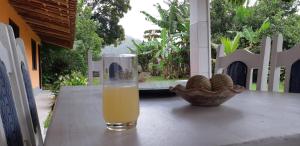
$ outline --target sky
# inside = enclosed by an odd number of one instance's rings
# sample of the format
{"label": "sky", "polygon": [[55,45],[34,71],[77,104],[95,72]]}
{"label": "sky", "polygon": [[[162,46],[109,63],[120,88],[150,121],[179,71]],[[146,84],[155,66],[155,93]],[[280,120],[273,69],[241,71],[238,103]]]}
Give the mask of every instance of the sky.
{"label": "sky", "polygon": [[149,13],[154,16],[159,17],[159,15],[156,9],[153,5],[159,3],[165,6],[165,5],[163,2],[163,0],[130,0],[131,8],[131,9],[120,21],[120,25],[122,25],[125,31],[125,35],[132,37],[136,39],[143,40],[143,35],[145,30],[159,28],[150,22],[146,21],[144,15],[139,12],[141,11],[145,11]]}

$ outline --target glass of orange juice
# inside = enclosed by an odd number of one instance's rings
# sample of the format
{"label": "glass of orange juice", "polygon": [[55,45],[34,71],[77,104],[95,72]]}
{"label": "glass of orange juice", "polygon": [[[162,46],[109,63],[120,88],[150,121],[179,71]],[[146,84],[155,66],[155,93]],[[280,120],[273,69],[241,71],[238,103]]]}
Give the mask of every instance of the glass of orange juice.
{"label": "glass of orange juice", "polygon": [[103,54],[103,100],[103,116],[107,126],[108,130],[120,131],[130,129],[136,127],[137,121],[139,114],[139,100],[138,85],[137,56],[134,54]]}

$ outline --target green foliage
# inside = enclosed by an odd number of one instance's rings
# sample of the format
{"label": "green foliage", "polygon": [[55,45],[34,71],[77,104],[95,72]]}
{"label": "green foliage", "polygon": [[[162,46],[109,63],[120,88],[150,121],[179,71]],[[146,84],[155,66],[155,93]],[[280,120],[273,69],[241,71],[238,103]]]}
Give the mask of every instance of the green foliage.
{"label": "green foliage", "polygon": [[228,55],[232,53],[238,49],[239,44],[240,40],[240,35],[241,37],[240,33],[237,33],[235,37],[234,36],[234,40],[230,40],[230,39],[226,37],[222,37],[221,40],[222,43],[224,47],[225,54]]}
{"label": "green foliage", "polygon": [[282,21],[281,25],[282,25],[281,31],[279,31],[283,34],[284,40],[284,45],[283,43],[284,49],[288,49],[293,47],[296,44],[300,42],[300,16],[298,15],[294,15],[287,18],[285,19],[287,20]]}
{"label": "green foliage", "polygon": [[101,26],[98,21],[95,21],[92,17],[92,8],[89,7],[84,5],[83,0],[78,0],[77,9],[76,29],[75,42],[74,49],[78,50],[81,53],[86,56],[83,58],[87,58],[87,54],[89,49],[92,49],[94,58],[99,58],[100,56],[101,47],[103,40],[99,37],[97,33],[96,33],[98,28],[101,27]]}
{"label": "green foliage", "polygon": [[[284,82],[281,81],[279,85],[279,90],[278,91],[282,93],[284,92]],[[252,91],[256,91],[256,88],[257,84],[256,83],[252,83],[250,89]]]}
{"label": "green foliage", "polygon": [[161,28],[162,28],[166,29],[168,33],[173,34],[175,34],[179,32],[183,32],[187,33],[190,31],[187,31],[189,27],[189,20],[190,12],[189,5],[188,1],[179,2],[178,0],[174,0],[172,1],[170,0],[166,2],[169,7],[168,9],[163,9],[161,5],[160,4],[156,4],[155,6],[160,15],[160,18],[156,18],[148,13],[144,11],[141,11],[145,16],[147,20],[155,24]]}
{"label": "green foliage", "polygon": [[300,42],[300,17],[297,13],[297,9],[300,5],[300,0],[257,0],[253,6],[249,6],[247,1],[244,5],[231,4],[230,0],[226,1],[222,0],[212,0],[211,5],[212,6],[211,11],[212,49],[213,47],[212,54],[213,58],[217,57],[215,49],[218,44],[222,43],[221,40],[222,37],[232,38],[234,37],[232,32],[237,32],[241,33],[239,48],[247,49],[255,53],[260,53],[260,40],[265,36],[272,36],[278,33],[282,33],[284,38],[283,49],[288,49],[292,47],[296,44]]}
{"label": "green foliage", "polygon": [[247,22],[247,19],[252,16],[254,12],[252,8],[240,6],[236,8],[235,13],[235,17],[234,15],[233,20],[236,22],[240,22],[244,23]]}
{"label": "green foliage", "polygon": [[48,128],[50,125],[52,117],[53,111],[50,111],[48,114],[48,115],[45,121],[44,122],[44,128]]}
{"label": "green foliage", "polygon": [[93,14],[93,18],[98,21],[101,25],[102,26],[97,28],[97,33],[104,41],[103,45],[106,45],[117,44],[121,41],[125,39],[124,30],[122,26],[118,24],[120,19],[124,16],[124,13],[128,13],[127,12],[130,8],[130,1],[128,0],[90,0],[84,2],[91,7],[94,13]]}
{"label": "green foliage", "polygon": [[[138,56],[138,62],[141,66],[143,71],[147,71],[152,73],[153,74],[157,74],[156,69],[152,68],[153,67],[151,63],[156,61],[156,58],[154,58],[154,55],[157,50],[159,50],[160,45],[158,41],[153,41],[145,42],[145,41],[139,44],[134,41],[133,42],[133,43],[136,49],[135,48],[135,52]],[[131,50],[133,50],[132,48]]]}
{"label": "green foliage", "polygon": [[43,49],[41,49],[41,59],[42,71],[43,75],[42,76],[42,80],[43,86],[51,85],[52,84],[59,79],[59,76],[64,76],[68,74],[71,74],[73,71],[80,72],[85,75],[87,71],[87,64],[86,64],[84,56],[76,50],[72,49],[68,49],[55,46],[47,44],[43,44]]}
{"label": "green foliage", "polygon": [[246,2],[247,1],[248,4],[248,0],[227,0],[227,2],[228,2],[234,5],[239,6],[244,5]]}
{"label": "green foliage", "polygon": [[100,85],[100,77],[94,77],[93,80],[93,85]]}
{"label": "green foliage", "polygon": [[269,21],[269,19],[266,19],[260,27],[261,28],[259,28],[255,31],[252,30],[252,27],[246,26],[241,33],[242,37],[243,37],[248,41],[249,41],[250,46],[253,46],[251,45],[256,44],[260,42],[260,37],[261,37],[260,35],[269,29],[271,25]]}
{"label": "green foliage", "polygon": [[257,30],[253,31],[252,27],[246,26],[245,25],[242,31],[227,31],[230,32],[235,32],[236,34],[235,39],[233,39],[237,41],[231,41],[229,38],[225,37],[221,37],[221,42],[225,47],[225,53],[227,48],[227,53],[233,53],[237,48],[240,44],[240,40],[241,38],[244,39],[244,47],[246,47],[242,49],[246,49],[254,52],[256,53],[260,49],[256,47],[258,47],[261,40],[263,34],[269,29],[271,25],[268,18],[263,22],[263,23]]}
{"label": "green foliage", "polygon": [[190,16],[189,3],[186,1],[180,2],[177,0],[172,1],[170,0],[165,3],[169,6],[167,9],[162,8],[160,4],[155,5],[161,17],[157,18],[144,11],[140,12],[145,15],[146,19],[160,27],[160,37],[156,38],[150,39],[139,44],[133,43],[135,44],[140,63],[144,71],[149,71],[152,75],[156,76],[161,74],[167,79],[180,78],[189,76],[189,32],[190,22],[189,18]]}
{"label": "green foliage", "polygon": [[240,36],[243,38],[244,38],[248,46],[245,48],[243,49],[247,49],[253,52],[258,53],[259,49],[260,48],[255,48],[259,46],[259,42],[260,43],[263,36],[262,35],[269,29],[271,25],[268,18],[263,22],[263,24],[257,30],[253,31],[251,27],[246,26],[244,27],[242,32],[237,32],[242,35]]}
{"label": "green foliage", "polygon": [[74,86],[87,85],[87,77],[83,75],[79,72],[72,72],[71,75],[61,76],[59,79],[61,87],[62,86]]}
{"label": "green foliage", "polygon": [[[234,38],[234,32],[241,32],[241,36],[240,41],[239,48],[244,48],[248,49],[253,52],[259,53],[260,49],[260,40],[265,36],[272,36],[277,33],[282,33],[284,37],[284,49],[290,48],[296,44],[300,42],[300,17],[297,13],[297,8],[300,4],[300,1],[296,0],[287,1],[279,0],[258,0],[253,6],[249,6],[246,1],[243,5],[232,4],[230,1],[218,0],[212,0],[211,5],[211,16],[212,44],[221,44],[221,37]],[[214,50],[216,45],[212,45],[212,47]],[[211,56],[215,57],[215,53]]]}
{"label": "green foliage", "polygon": [[52,87],[51,90],[55,95],[56,96],[58,95],[60,88],[60,87],[65,86],[76,86],[87,85],[87,77],[82,74],[82,73],[74,71],[70,74],[64,75],[65,76],[60,76],[58,80],[54,82]]}

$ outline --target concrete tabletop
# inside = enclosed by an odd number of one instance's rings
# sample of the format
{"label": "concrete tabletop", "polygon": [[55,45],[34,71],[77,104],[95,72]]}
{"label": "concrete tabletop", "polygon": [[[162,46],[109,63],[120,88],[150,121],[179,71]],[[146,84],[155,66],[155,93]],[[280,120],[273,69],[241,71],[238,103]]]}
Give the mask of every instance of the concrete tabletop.
{"label": "concrete tabletop", "polygon": [[268,146],[281,145],[300,146],[300,94],[261,92],[253,92],[247,91],[234,97],[219,107],[193,107],[179,97],[161,98],[142,98],[140,102],[140,113],[137,128],[122,132],[114,132],[106,130],[105,124],[102,117],[102,102],[100,86],[93,86],[89,87],[64,87],[61,91],[57,101],[52,121],[48,130],[45,141],[45,146],[204,146],[237,145],[247,146],[256,145],[263,145]]}

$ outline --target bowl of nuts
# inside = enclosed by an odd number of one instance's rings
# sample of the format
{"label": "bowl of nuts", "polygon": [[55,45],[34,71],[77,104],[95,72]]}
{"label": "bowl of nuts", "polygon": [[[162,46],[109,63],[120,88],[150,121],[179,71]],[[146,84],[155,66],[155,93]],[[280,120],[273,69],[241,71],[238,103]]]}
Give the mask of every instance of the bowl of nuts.
{"label": "bowl of nuts", "polygon": [[238,94],[244,91],[246,89],[243,87],[238,85],[234,85],[234,84],[230,76],[223,74],[216,74],[210,79],[206,78],[205,76],[199,75],[194,76],[189,79],[185,87],[182,85],[177,85],[174,87],[170,87],[170,91],[174,92],[192,105],[195,106],[218,106],[222,104],[237,94]]}

